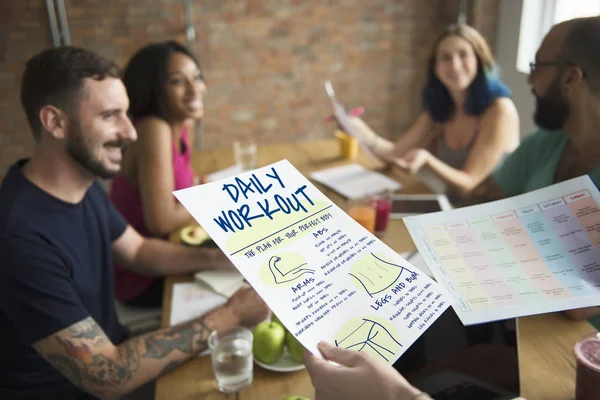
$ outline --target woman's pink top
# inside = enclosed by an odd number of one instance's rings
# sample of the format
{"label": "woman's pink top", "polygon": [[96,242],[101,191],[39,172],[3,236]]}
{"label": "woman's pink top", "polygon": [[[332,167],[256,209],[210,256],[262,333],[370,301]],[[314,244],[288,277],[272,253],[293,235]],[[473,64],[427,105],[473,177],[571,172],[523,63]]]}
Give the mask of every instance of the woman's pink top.
{"label": "woman's pink top", "polygon": [[[113,179],[110,192],[110,199],[118,210],[130,224],[134,228],[142,235],[147,237],[152,235],[148,230],[145,224],[141,198],[138,187],[126,180],[124,176],[120,175]],[[175,190],[187,188],[193,185],[194,172],[191,167],[191,152],[187,132],[187,127],[184,127],[181,137],[181,144],[172,142],[173,167]],[[131,301],[144,292],[152,283],[155,278],[138,274],[126,269],[115,263],[114,268],[116,298],[120,301]],[[173,196],[173,201],[178,201]]]}

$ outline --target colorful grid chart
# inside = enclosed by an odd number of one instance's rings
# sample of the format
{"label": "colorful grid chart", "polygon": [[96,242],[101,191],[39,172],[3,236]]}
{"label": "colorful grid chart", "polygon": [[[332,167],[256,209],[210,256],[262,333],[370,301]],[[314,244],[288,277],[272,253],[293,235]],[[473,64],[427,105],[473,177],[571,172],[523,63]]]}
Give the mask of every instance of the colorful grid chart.
{"label": "colorful grid chart", "polygon": [[451,211],[404,218],[406,225],[417,246],[436,278],[456,300],[454,307],[464,324],[470,324],[600,304],[600,194],[589,177],[584,176],[530,193],[499,201]]}

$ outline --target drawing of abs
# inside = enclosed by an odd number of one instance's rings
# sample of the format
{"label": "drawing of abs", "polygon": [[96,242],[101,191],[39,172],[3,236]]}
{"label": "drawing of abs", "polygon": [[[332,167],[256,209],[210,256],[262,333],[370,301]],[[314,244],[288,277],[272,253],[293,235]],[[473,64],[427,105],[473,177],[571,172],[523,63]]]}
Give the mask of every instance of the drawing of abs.
{"label": "drawing of abs", "polygon": [[357,281],[362,289],[368,293],[371,298],[376,294],[383,292],[393,286],[403,273],[408,275],[414,272],[400,265],[386,261],[372,253],[370,255],[359,260],[353,265],[349,275]]}

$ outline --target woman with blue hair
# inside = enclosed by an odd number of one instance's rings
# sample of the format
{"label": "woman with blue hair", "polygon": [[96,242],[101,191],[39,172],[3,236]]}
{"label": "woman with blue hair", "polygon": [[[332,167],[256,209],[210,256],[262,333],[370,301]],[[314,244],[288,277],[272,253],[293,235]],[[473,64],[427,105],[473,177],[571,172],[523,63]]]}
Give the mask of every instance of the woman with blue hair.
{"label": "woman with blue hair", "polygon": [[404,134],[395,143],[378,136],[359,118],[351,117],[354,134],[379,157],[415,174],[425,166],[444,182],[451,199],[467,194],[489,175],[505,154],[513,151],[519,145],[519,116],[510,97],[511,92],[498,77],[493,57],[485,39],[474,29],[465,25],[453,25],[441,35],[435,43],[428,65],[428,82],[423,91],[424,110]]}

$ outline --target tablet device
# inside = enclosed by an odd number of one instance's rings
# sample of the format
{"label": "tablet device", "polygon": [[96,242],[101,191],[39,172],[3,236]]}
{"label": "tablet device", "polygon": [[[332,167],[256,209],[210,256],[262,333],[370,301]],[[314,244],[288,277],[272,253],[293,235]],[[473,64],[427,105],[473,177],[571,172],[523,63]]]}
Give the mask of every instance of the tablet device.
{"label": "tablet device", "polygon": [[508,400],[520,396],[520,387],[518,353],[518,332],[515,319],[511,319],[464,327],[451,306],[434,323],[399,359],[394,366],[412,385],[427,393],[435,400]]}
{"label": "tablet device", "polygon": [[449,200],[445,195],[437,194],[433,194],[431,195],[393,195],[390,197],[391,203],[391,218],[402,218],[407,216],[435,212],[450,210],[451,206]]}

